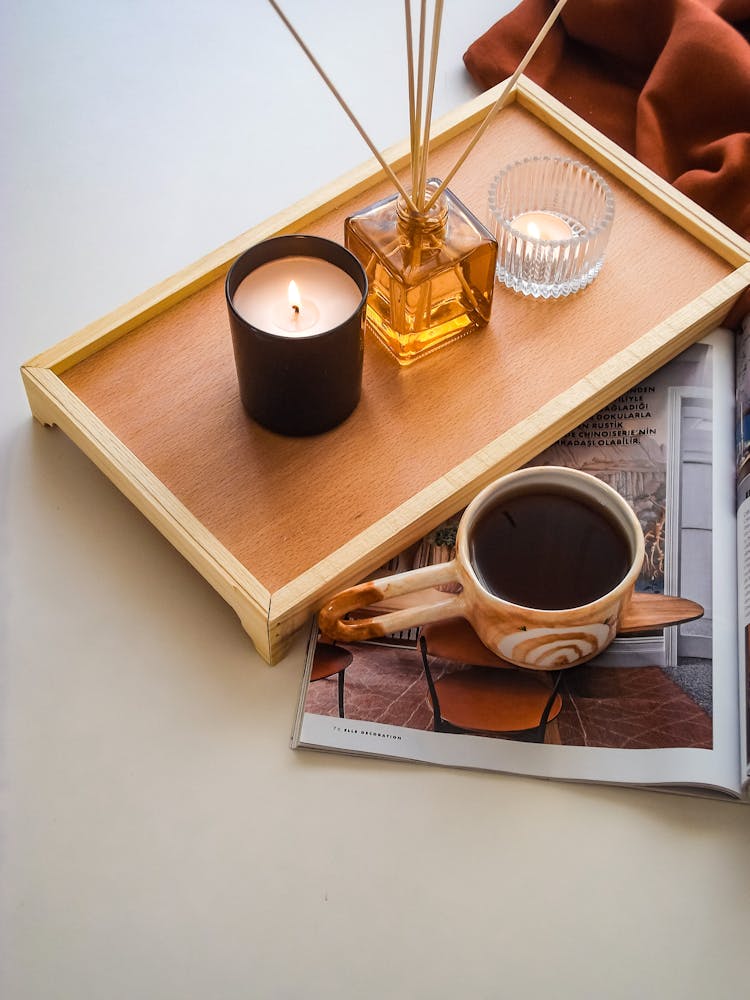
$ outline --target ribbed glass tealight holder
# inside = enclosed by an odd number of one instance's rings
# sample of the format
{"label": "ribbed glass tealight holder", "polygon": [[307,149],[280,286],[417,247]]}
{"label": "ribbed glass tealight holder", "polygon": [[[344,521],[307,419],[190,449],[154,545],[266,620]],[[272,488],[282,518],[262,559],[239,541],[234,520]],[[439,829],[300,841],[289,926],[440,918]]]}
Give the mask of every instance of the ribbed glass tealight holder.
{"label": "ribbed glass tealight holder", "polygon": [[489,193],[489,228],[498,241],[497,276],[500,282],[517,292],[538,298],[558,298],[577,292],[591,283],[601,270],[614,216],[614,198],[608,185],[596,171],[577,161],[562,157],[532,156],[509,165],[494,178]]}

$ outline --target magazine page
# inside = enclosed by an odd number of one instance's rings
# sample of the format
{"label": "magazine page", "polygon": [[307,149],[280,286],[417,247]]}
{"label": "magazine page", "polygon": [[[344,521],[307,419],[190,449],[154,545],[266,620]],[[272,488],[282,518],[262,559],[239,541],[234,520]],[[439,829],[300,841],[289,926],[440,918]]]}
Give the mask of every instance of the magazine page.
{"label": "magazine page", "polygon": [[747,317],[737,340],[736,374],[737,452],[737,551],[739,598],[738,602],[739,610],[739,661],[740,703],[742,707],[741,742],[741,759],[744,765],[746,791],[750,774],[750,317]]}
{"label": "magazine page", "polygon": [[[564,670],[532,671],[510,668],[488,652],[462,618],[439,630],[430,626],[368,642],[331,644],[315,634],[311,647],[294,745],[565,779],[672,785],[683,783],[740,793],[738,718],[736,614],[726,615],[726,608],[736,608],[733,429],[735,410],[713,402],[734,398],[734,338],[722,331],[687,351],[541,454],[530,465],[569,465],[603,478],[631,504],[644,530],[647,557],[636,590],[688,598],[703,607],[698,620],[641,635],[618,638],[594,661]],[[459,513],[391,563],[395,571],[451,560]],[[480,712],[476,725],[447,726],[442,701],[449,697],[494,707],[492,733]],[[391,599],[388,609],[399,602],[423,603],[418,595]]]}

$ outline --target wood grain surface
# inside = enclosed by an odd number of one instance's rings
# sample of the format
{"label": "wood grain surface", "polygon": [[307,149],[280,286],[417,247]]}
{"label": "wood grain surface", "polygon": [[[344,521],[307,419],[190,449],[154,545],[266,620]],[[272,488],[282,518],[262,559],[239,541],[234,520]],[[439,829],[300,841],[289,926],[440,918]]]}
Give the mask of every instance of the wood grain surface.
{"label": "wood grain surface", "polygon": [[635,593],[628,607],[623,613],[617,632],[618,636],[633,635],[659,630],[700,618],[704,613],[704,608],[695,602],[684,598],[652,593]]}
{"label": "wood grain surface", "polygon": [[[728,263],[704,247],[612,177],[616,201],[616,217],[605,266],[595,284],[579,295],[553,302],[530,301],[498,286],[489,327],[403,370],[368,336],[363,399],[356,413],[341,427],[314,439],[287,439],[258,428],[246,415],[239,400],[221,279],[64,373],[65,383],[267,589],[276,591],[570,387],[733,270]],[[516,104],[503,112],[454,182],[453,189],[479,217],[484,217],[491,176],[514,158],[540,152],[576,155],[576,150]],[[342,242],[344,216],[389,193],[386,182],[310,226],[309,230]],[[435,156],[430,171],[439,176],[461,148],[461,138],[448,142]],[[569,428],[561,422],[554,434]]]}

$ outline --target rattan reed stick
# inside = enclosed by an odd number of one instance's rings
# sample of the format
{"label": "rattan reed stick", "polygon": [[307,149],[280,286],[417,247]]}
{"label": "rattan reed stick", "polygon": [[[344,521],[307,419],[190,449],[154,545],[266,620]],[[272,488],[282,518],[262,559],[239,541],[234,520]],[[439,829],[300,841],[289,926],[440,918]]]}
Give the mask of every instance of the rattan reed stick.
{"label": "rattan reed stick", "polygon": [[497,100],[475,132],[472,138],[454,165],[449,171],[424,208],[425,213],[429,210],[450,182],[484,133],[493,117],[503,106],[521,74],[531,60],[567,2],[567,0],[560,0],[532,43],[526,54],[509,80]]}
{"label": "rattan reed stick", "polygon": [[425,191],[427,172],[434,91],[443,9],[443,0],[436,0],[433,18],[433,27],[430,54],[430,68],[428,82],[426,107],[420,154],[418,185],[416,196],[418,206],[423,210],[425,203]]}
{"label": "rattan reed stick", "polygon": [[412,194],[414,203],[418,205],[418,183],[420,171],[419,166],[423,140],[422,124],[423,106],[424,59],[426,28],[426,0],[421,0],[420,9],[420,24],[418,48],[417,69],[416,116],[416,157],[412,164]]}
{"label": "rattan reed stick", "polygon": [[412,211],[418,212],[417,206],[401,184],[393,170],[387,163],[365,131],[354,114],[311,52],[279,6],[274,0],[269,0],[270,4],[299,45],[368,146],[380,165],[385,171]]}
{"label": "rattan reed stick", "polygon": [[412,193],[415,187],[415,168],[416,148],[415,144],[416,136],[416,120],[414,62],[412,21],[411,12],[411,0],[404,0],[406,37],[407,65],[408,90],[409,100],[410,153],[410,162],[412,174]]}

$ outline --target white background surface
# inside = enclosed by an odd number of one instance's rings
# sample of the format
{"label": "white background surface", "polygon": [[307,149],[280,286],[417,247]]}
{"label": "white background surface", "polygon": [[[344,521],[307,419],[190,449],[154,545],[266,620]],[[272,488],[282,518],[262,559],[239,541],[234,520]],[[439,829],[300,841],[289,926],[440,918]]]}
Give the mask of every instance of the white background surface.
{"label": "white background surface", "polygon": [[[750,890],[750,809],[639,791],[562,784],[290,751],[288,743],[302,666],[301,646],[276,670],[263,666],[230,609],[62,434],[31,420],[17,369],[23,361],[368,157],[366,148],[263,1],[195,3],[7,0],[0,11],[3,233],[0,275],[2,414],[2,680],[2,996],[8,1000],[75,998],[418,997],[737,997],[744,993]],[[286,8],[379,144],[386,146],[406,135],[400,3],[287,2]],[[448,0],[436,113],[448,110],[476,92],[459,58],[469,43],[511,6],[513,0]]]}

